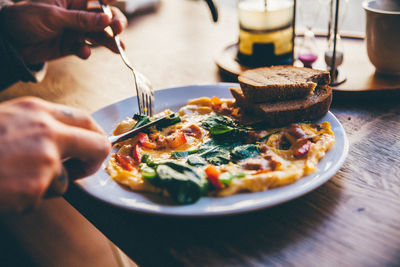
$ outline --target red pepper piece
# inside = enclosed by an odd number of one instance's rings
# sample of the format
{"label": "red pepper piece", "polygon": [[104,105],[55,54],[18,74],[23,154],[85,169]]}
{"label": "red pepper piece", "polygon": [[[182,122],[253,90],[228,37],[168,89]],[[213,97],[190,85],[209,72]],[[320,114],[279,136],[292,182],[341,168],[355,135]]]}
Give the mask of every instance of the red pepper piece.
{"label": "red pepper piece", "polygon": [[114,156],[117,163],[124,169],[128,171],[133,171],[135,168],[133,164],[132,159],[128,156],[118,154],[114,154],[116,155]]}
{"label": "red pepper piece", "polygon": [[142,146],[146,148],[153,149],[157,148],[157,145],[150,140],[148,135],[145,133],[139,132],[138,134],[139,142]]}
{"label": "red pepper piece", "polygon": [[205,170],[205,172],[207,176],[208,181],[213,185],[213,187],[219,190],[224,188],[224,186],[220,180],[219,179],[220,171],[213,166],[211,165],[209,165]]}
{"label": "red pepper piece", "polygon": [[178,131],[173,133],[165,139],[168,145],[168,147],[173,148],[177,148],[187,143],[187,140],[184,133],[182,131]]}
{"label": "red pepper piece", "polygon": [[182,130],[186,135],[196,137],[194,138],[199,138],[203,135],[202,134],[200,127],[194,124],[190,125],[189,127],[185,128]]}
{"label": "red pepper piece", "polygon": [[142,157],[143,153],[143,151],[139,144],[140,143],[136,144],[132,150],[132,155],[135,161],[137,162],[141,162]]}

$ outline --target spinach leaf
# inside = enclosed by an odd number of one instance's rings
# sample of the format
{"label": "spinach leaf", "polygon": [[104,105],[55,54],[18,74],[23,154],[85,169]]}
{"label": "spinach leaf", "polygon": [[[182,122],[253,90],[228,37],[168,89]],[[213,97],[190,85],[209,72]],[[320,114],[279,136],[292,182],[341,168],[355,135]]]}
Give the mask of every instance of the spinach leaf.
{"label": "spinach leaf", "polygon": [[142,114],[136,113],[138,114],[134,114],[133,119],[137,120],[137,122],[132,129],[135,129],[142,126],[147,124],[150,123],[150,118],[147,116]]}
{"label": "spinach leaf", "polygon": [[230,118],[217,114],[212,114],[205,119],[202,123],[203,127],[208,130],[213,137],[218,140],[225,140],[223,141],[229,140],[233,142],[241,141],[245,140],[248,134],[249,129],[237,122]]}
{"label": "spinach leaf", "polygon": [[210,134],[215,136],[216,135],[225,134],[230,132],[234,130],[235,129],[226,125],[218,124],[209,129]]}
{"label": "spinach leaf", "polygon": [[201,156],[208,162],[216,166],[225,164],[229,163],[231,158],[230,155],[229,151],[220,148],[214,151],[211,151]]}
{"label": "spinach leaf", "polygon": [[203,175],[193,168],[187,165],[174,162],[166,162],[158,165],[155,169],[156,175],[153,179],[148,179],[145,177],[149,182],[158,187],[165,188],[169,193],[172,198],[180,204],[188,204],[196,202],[201,196],[204,192],[204,188],[206,185],[206,181]]}
{"label": "spinach leaf", "polygon": [[166,119],[161,121],[156,125],[156,129],[160,131],[164,128],[180,122],[181,122],[181,119],[179,115],[175,113],[171,114],[168,119],[167,117]]}
{"label": "spinach leaf", "polygon": [[246,144],[248,145],[244,145],[236,146],[236,147],[232,149],[231,154],[232,158],[236,160],[242,160],[244,159],[256,157],[259,153],[259,148],[257,145],[251,144]]}
{"label": "spinach leaf", "polygon": [[208,130],[217,125],[225,125],[234,128],[238,126],[238,123],[233,120],[232,119],[219,114],[213,114],[209,116],[206,119],[202,121],[202,126],[206,129]]}

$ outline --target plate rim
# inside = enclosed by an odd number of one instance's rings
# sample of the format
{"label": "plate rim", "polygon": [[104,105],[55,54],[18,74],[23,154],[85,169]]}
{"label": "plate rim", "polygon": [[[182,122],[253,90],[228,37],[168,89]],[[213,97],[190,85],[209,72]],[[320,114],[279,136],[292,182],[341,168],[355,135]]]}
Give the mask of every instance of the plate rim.
{"label": "plate rim", "polygon": [[[326,174],[321,178],[314,180],[303,188],[302,190],[298,189],[293,191],[289,196],[278,198],[273,201],[262,202],[254,205],[234,209],[225,210],[221,210],[217,212],[213,211],[200,211],[188,213],[176,212],[166,212],[162,210],[157,210],[147,209],[140,207],[132,207],[127,204],[115,203],[109,199],[105,199],[84,186],[78,180],[74,182],[81,190],[98,200],[111,206],[131,212],[155,216],[170,217],[183,217],[187,218],[191,217],[195,218],[204,217],[214,217],[234,215],[252,212],[259,210],[265,209],[285,203],[309,193],[322,185],[332,178],[343,165],[348,154],[349,148],[349,141],[343,126],[333,113],[329,111],[325,116],[330,116],[336,122],[340,129],[339,130],[343,135],[343,143],[342,152],[338,158],[335,158],[334,164],[325,172]],[[163,91],[172,90],[181,90],[185,88],[188,90],[194,90],[195,88],[210,87],[220,87],[226,89],[233,86],[240,86],[236,83],[217,83],[213,84],[198,84],[164,88],[154,91],[156,95]],[[97,113],[126,101],[135,100],[136,95],[112,103],[92,113],[92,117]],[[283,188],[295,185],[298,181],[293,183],[279,188]],[[264,193],[270,190],[266,190],[261,192],[249,193],[250,194]],[[320,173],[322,171],[318,171],[312,174]],[[83,180],[94,175],[81,179]],[[105,168],[103,163],[101,168]],[[300,178],[299,181],[304,178],[308,176]],[[108,156],[107,158],[104,162],[108,161]],[[135,193],[139,195],[144,193]],[[190,205],[197,205],[195,203]]]}

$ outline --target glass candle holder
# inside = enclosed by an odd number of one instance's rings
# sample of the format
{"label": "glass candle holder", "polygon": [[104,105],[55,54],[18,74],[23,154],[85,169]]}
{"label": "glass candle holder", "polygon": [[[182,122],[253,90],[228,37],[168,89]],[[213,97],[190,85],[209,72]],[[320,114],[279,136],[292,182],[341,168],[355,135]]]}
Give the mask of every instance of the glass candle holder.
{"label": "glass candle holder", "polygon": [[239,38],[237,58],[240,64],[251,67],[278,65],[285,65],[292,64],[293,60],[294,14],[295,0],[238,0],[239,26]]}

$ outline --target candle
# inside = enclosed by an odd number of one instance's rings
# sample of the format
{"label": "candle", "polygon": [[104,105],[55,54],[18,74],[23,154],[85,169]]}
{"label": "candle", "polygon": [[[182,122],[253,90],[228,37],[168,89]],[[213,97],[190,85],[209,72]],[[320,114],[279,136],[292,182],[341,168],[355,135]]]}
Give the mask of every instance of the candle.
{"label": "candle", "polygon": [[293,27],[292,27],[294,11],[294,0],[240,0],[238,6],[240,33],[239,31],[238,59],[241,64],[255,67],[262,66],[285,64],[290,64],[292,59],[293,45]]}

